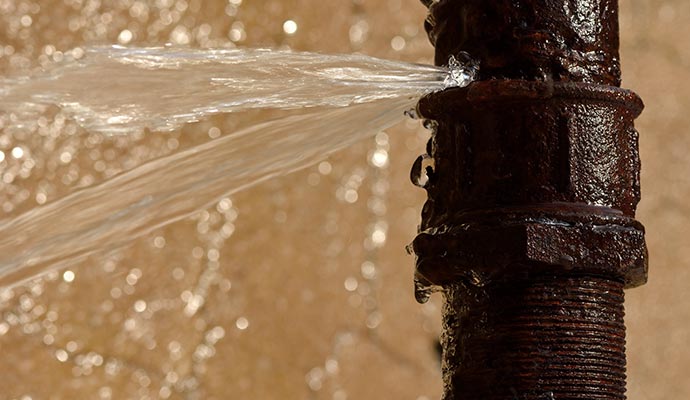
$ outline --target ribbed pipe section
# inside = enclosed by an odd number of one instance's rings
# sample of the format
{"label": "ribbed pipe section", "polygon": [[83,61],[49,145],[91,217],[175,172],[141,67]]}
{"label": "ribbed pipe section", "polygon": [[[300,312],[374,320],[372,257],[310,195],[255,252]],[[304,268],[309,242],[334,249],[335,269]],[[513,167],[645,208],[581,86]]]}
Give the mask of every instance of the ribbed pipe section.
{"label": "ribbed pipe section", "polygon": [[482,287],[455,285],[445,288],[444,337],[444,362],[445,400],[625,400],[625,339],[623,282],[602,277],[589,276],[539,275],[522,280],[489,284]]}

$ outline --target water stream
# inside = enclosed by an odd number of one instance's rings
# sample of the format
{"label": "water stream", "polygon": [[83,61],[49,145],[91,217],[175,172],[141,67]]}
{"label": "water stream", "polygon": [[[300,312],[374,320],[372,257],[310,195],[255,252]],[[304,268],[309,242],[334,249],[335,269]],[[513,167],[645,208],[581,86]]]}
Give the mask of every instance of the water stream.
{"label": "water stream", "polygon": [[299,114],[261,123],[197,146],[155,159],[94,186],[88,187],[0,223],[0,286],[19,282],[96,252],[119,247],[155,229],[185,217],[223,197],[274,176],[285,174],[317,162],[334,152],[399,122],[422,95],[452,86],[466,86],[473,78],[474,69],[451,60],[451,69],[377,59],[361,55],[327,55],[265,50],[203,50],[160,48],[95,47],[71,56],[67,61],[34,75],[6,78],[0,86],[0,109],[13,114],[13,129],[27,129],[48,106],[57,105],[87,130],[105,135],[125,135],[133,132],[171,130],[214,114],[254,109],[304,109]]}
{"label": "water stream", "polygon": [[404,97],[415,99],[424,94],[457,85],[447,68],[385,60],[357,54],[337,55],[257,49],[226,49],[130,48],[115,46],[111,47],[92,47],[76,54],[72,53],[67,61],[30,76],[13,77],[0,82],[0,109],[15,113],[17,121],[13,128],[27,127],[47,105],[57,105],[87,130],[109,135],[126,134],[147,128],[158,131],[173,130],[183,124],[200,120],[214,114],[254,109],[295,109],[309,107],[342,107]]}

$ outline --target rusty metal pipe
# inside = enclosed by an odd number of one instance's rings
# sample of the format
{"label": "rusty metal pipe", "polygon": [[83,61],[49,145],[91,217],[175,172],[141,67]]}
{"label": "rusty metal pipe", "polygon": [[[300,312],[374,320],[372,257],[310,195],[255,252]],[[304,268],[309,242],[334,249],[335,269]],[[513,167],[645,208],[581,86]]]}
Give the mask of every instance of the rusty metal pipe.
{"label": "rusty metal pipe", "polygon": [[642,109],[642,102],[634,93],[620,88],[617,0],[444,0],[424,2],[430,10],[425,26],[436,51],[436,64],[445,64],[450,56],[465,50],[481,62],[481,79],[466,88],[449,90],[423,98],[418,105],[419,114],[436,123],[426,151],[433,162],[426,167],[428,199],[423,208],[421,229],[412,246],[417,258],[417,278],[444,290],[443,348],[444,400],[618,400],[625,399],[625,330],[623,322],[623,289],[642,285],[647,279],[647,257],[643,226],[634,219],[639,196],[638,135],[632,123]]}

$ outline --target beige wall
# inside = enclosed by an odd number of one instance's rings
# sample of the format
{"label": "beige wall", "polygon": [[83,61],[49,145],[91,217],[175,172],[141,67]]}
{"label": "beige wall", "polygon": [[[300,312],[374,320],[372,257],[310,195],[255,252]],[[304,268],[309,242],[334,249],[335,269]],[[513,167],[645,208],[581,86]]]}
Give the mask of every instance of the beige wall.
{"label": "beige wall", "polygon": [[[388,131],[388,140],[367,141],[330,158],[326,164],[259,185],[189,219],[168,226],[117,252],[98,255],[69,268],[76,278],[67,283],[60,271],[38,282],[0,294],[0,399],[24,398],[47,399],[139,398],[294,399],[438,399],[441,386],[435,343],[439,328],[439,296],[423,307],[415,303],[412,293],[413,260],[403,249],[413,237],[424,194],[406,178],[413,160],[423,152],[427,134],[412,122]],[[425,9],[413,0],[320,1],[316,0],[202,0],[75,0],[53,1],[0,0],[0,67],[8,75],[60,59],[59,52],[88,44],[152,45],[173,42],[195,46],[270,46],[329,52],[360,52],[387,58],[429,62],[432,51],[421,29]],[[684,0],[623,0],[621,5],[623,86],[636,90],[648,105],[639,122],[643,163],[643,197],[638,218],[647,225],[651,272],[649,285],[628,292],[629,398],[641,400],[678,400],[690,397],[690,356],[686,349],[689,337],[687,221],[689,125],[690,3]],[[209,140],[208,131],[215,126],[224,133],[258,118],[255,114],[216,117],[174,132],[90,145],[90,136],[52,109],[44,118],[43,134],[0,131],[0,148],[8,156],[1,164],[0,212],[12,216],[60,197],[81,185],[93,184],[153,157]],[[367,161],[377,147],[389,150],[390,164],[382,169]],[[371,231],[385,223],[389,229],[382,247],[371,246]],[[291,37],[281,27],[290,18],[299,25]],[[26,150],[21,160],[9,156],[16,145]],[[0,126],[11,126],[11,117],[3,113]],[[70,153],[70,162],[59,161],[63,152]],[[344,195],[348,189],[357,193],[357,200]]]}

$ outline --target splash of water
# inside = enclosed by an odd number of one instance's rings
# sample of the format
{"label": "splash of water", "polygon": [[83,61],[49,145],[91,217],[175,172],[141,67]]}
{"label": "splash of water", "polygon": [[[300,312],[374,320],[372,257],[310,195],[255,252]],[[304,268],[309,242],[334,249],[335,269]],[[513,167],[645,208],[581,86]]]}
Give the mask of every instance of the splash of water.
{"label": "splash of water", "polygon": [[72,60],[37,76],[5,80],[0,93],[0,108],[15,112],[16,129],[27,128],[32,115],[50,104],[57,104],[87,129],[109,135],[130,133],[144,129],[169,130],[214,114],[257,108],[308,108],[301,114],[262,123],[177,153],[151,161],[94,186],[89,187],[0,223],[0,286],[18,282],[100,251],[121,247],[134,239],[172,222],[182,219],[226,196],[274,176],[285,174],[312,164],[343,148],[399,122],[421,95],[462,84],[455,78],[449,84],[447,68],[427,66],[382,60],[360,55],[335,56],[263,50],[180,50],[161,48],[139,49],[111,47],[88,49],[83,59]]}

